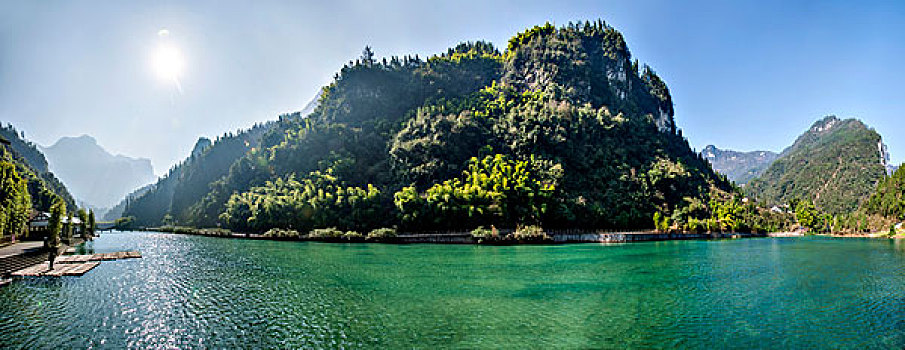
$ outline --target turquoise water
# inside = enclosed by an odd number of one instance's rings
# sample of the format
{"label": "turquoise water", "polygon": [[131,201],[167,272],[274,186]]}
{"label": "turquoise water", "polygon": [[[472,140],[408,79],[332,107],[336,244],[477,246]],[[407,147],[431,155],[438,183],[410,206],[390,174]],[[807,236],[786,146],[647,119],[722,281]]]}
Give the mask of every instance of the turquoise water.
{"label": "turquoise water", "polygon": [[239,348],[413,348],[903,348],[905,337],[905,242],[863,239],[794,238],[656,242],[615,245],[510,246],[337,244],[238,240],[154,233],[107,233],[84,248],[96,252],[140,250],[145,258],[106,262],[82,277],[22,279],[0,290],[0,348]]}

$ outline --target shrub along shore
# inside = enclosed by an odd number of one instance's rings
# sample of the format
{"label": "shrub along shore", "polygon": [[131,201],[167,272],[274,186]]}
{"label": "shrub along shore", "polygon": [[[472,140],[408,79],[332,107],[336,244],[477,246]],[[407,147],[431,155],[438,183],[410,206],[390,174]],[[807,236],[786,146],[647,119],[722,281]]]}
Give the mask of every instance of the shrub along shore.
{"label": "shrub along shore", "polygon": [[294,241],[314,241],[338,243],[394,243],[398,244],[415,243],[507,245],[522,244],[591,243],[616,243],[649,241],[767,237],[766,233],[694,233],[643,231],[619,232],[615,231],[569,230],[546,231],[538,226],[527,226],[514,229],[500,229],[479,227],[471,231],[413,232],[399,232],[392,228],[379,228],[366,233],[339,230],[335,228],[315,229],[305,233],[289,229],[272,229],[262,234],[240,233],[220,228],[197,228],[174,226],[145,228],[145,231],[152,231],[218,237]]}

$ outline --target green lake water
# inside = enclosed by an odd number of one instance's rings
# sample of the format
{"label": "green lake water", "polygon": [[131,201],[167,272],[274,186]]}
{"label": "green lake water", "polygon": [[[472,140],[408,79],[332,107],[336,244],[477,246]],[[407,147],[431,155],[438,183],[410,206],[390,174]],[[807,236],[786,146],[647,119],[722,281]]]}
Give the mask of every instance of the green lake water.
{"label": "green lake water", "polygon": [[0,290],[0,348],[572,348],[903,348],[905,337],[905,242],[877,239],[775,238],[710,241],[672,241],[612,245],[590,244],[530,246],[334,244],[238,240],[168,234],[162,233],[106,233],[83,248],[90,252],[140,250],[145,258],[105,262],[82,277],[20,279]]}

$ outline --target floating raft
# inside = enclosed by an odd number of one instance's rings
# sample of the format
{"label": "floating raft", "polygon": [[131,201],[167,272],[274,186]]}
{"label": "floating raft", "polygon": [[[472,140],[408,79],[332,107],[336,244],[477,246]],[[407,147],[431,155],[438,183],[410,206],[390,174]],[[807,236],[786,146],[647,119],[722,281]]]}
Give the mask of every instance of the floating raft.
{"label": "floating raft", "polygon": [[141,258],[141,254],[136,251],[131,251],[129,252],[101,253],[86,255],[65,255],[57,257],[54,263],[61,263],[65,264],[76,263],[83,263],[91,261],[99,261],[112,260],[136,258]]}
{"label": "floating raft", "polygon": [[101,261],[105,261],[121,259],[141,258],[141,254],[135,250],[128,252],[102,253],[84,255],[64,255],[56,258],[53,271],[49,269],[49,263],[45,262],[22,269],[11,273],[11,276],[20,277],[53,276],[53,277],[66,276],[81,276],[99,265]]}
{"label": "floating raft", "polygon": [[83,275],[100,264],[100,262],[95,262],[60,264],[55,264],[53,271],[49,269],[49,263],[45,262],[12,273],[11,275],[17,277],[25,277],[48,276],[58,277],[63,276],[79,276]]}

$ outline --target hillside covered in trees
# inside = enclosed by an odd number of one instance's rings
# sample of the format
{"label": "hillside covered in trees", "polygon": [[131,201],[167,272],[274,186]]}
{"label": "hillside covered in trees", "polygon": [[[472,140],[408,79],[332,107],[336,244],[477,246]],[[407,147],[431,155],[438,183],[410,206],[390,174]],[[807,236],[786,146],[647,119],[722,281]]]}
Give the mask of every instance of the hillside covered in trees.
{"label": "hillside covered in trees", "polygon": [[74,200],[62,184],[47,168],[47,162],[43,155],[34,144],[24,139],[24,134],[19,132],[11,125],[0,125],[0,238],[4,241],[8,240],[10,236],[18,236],[25,232],[30,213],[34,210],[49,212],[54,203],[59,203],[60,207],[65,205],[72,210],[76,208]]}
{"label": "hillside covered in trees", "polygon": [[344,66],[324,90],[313,113],[284,115],[278,120],[218,138],[200,154],[194,154],[157,182],[148,192],[128,201],[123,216],[131,216],[141,226],[172,224],[208,227],[220,225],[237,231],[260,232],[273,228],[308,229],[334,227],[348,231],[394,226],[406,230],[472,229],[478,226],[514,227],[520,225],[578,228],[650,228],[655,213],[681,227],[690,221],[715,217],[720,210],[743,207],[726,177],[714,173],[707,161],[693,151],[674,122],[670,91],[653,69],[633,58],[620,32],[600,21],[555,27],[547,23],[514,35],[503,52],[485,41],[462,43],[446,52],[424,59],[417,56],[379,58],[367,47],[360,58]]}
{"label": "hillside covered in trees", "polygon": [[62,198],[69,210],[76,210],[76,203],[68,190],[58,178],[49,170],[48,163],[44,155],[35,144],[25,139],[24,133],[19,131],[11,124],[4,125],[0,124],[0,136],[8,141],[10,145],[0,145],[6,152],[3,161],[8,162],[15,166],[16,172],[27,180],[29,192],[34,208],[40,211],[48,211],[53,203],[53,197],[58,196]]}
{"label": "hillside covered in trees", "polygon": [[760,201],[770,204],[787,204],[794,200],[811,201],[820,210],[833,215],[853,213],[874,190],[877,183],[884,177],[886,172],[881,138],[879,134],[857,119],[840,120],[834,116],[828,116],[818,121],[781,154],[760,177],[751,181],[746,190]]}
{"label": "hillside covered in trees", "polygon": [[880,181],[875,192],[864,203],[862,207],[869,214],[879,215],[901,221],[905,221],[905,167],[899,167],[891,176],[885,177]]}

